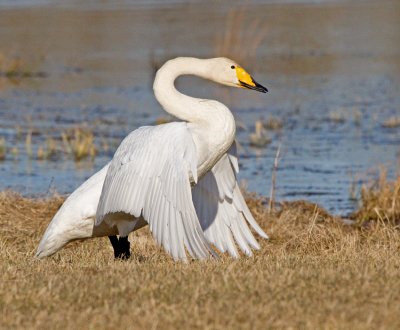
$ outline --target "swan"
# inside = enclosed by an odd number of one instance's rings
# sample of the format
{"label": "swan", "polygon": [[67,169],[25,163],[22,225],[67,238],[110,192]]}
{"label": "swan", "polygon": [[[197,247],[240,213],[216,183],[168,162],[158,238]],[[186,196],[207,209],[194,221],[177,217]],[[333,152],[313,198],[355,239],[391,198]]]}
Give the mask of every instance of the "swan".
{"label": "swan", "polygon": [[234,258],[239,258],[238,246],[245,255],[252,256],[252,250],[261,248],[250,230],[249,226],[263,238],[268,239],[267,235],[255,221],[241,193],[236,177],[239,170],[235,142],[235,120],[229,109],[218,101],[191,97],[181,93],[173,86],[176,78],[183,75],[193,75],[232,87],[244,88],[266,93],[267,89],[258,83],[237,63],[227,58],[202,59],[185,57],[179,57],[168,61],[157,71],[153,87],[155,96],[165,111],[182,121],[153,126],[144,126],[133,131],[123,140],[109,163],[85,182],[69,196],[50,222],[39,244],[36,255],[39,259],[51,255],[73,240],[104,236],[109,236],[116,258],[130,258],[128,234],[148,224],[153,237],[175,260],[187,260],[187,252],[193,259],[205,259],[216,255],[212,245],[222,253],[227,252]]}

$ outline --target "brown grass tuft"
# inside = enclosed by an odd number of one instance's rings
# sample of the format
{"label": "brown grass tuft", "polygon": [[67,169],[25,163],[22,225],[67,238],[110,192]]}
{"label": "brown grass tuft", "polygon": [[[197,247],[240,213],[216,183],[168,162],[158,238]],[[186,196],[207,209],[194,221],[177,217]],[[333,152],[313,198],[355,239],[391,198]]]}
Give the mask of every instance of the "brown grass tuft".
{"label": "brown grass tuft", "polygon": [[31,63],[26,63],[20,56],[16,55],[7,54],[0,51],[0,79],[6,79],[13,84],[18,85],[22,79],[27,78],[42,78],[47,77],[46,73],[42,71],[38,71],[37,68],[40,64],[40,63],[31,59]]}
{"label": "brown grass tuft", "polygon": [[0,161],[5,160],[7,152],[7,150],[6,143],[4,138],[0,137]]}
{"label": "brown grass tuft", "polygon": [[396,128],[400,127],[400,117],[394,117],[394,116],[389,118],[382,123],[382,126],[386,128]]}
{"label": "brown grass tuft", "polygon": [[[218,261],[175,263],[155,245],[146,227],[130,236],[133,258],[126,262],[115,262],[107,238],[72,243],[53,257],[39,261],[33,258],[36,247],[47,224],[62,202],[60,197],[31,200],[10,192],[2,192],[0,199],[0,328],[111,328],[122,324],[131,328],[193,329],[336,328],[358,329],[398,328],[400,324],[398,309],[400,298],[399,269],[400,231],[389,222],[376,222],[374,226],[364,227],[344,225],[342,219],[333,216],[314,204],[302,201],[282,204],[272,212],[268,212],[268,200],[252,195],[248,199],[249,206],[261,226],[267,230],[271,240],[261,242],[261,249],[251,258],[244,258],[236,261],[224,256]],[[400,205],[395,202],[396,213],[400,210]]]}
{"label": "brown grass tuft", "polygon": [[387,174],[385,169],[381,169],[379,180],[376,180],[369,184],[363,186],[361,190],[361,206],[358,211],[351,215],[351,217],[357,220],[360,225],[369,225],[371,221],[377,221],[388,222],[396,225],[400,225],[400,176],[394,181],[390,183],[387,179]]}
{"label": "brown grass tuft", "polygon": [[67,154],[72,154],[76,162],[89,157],[93,159],[96,155],[97,151],[94,141],[95,140],[94,135],[92,131],[86,128],[80,128],[76,127],[78,128],[74,128],[73,133],[62,133],[61,135],[65,150]]}

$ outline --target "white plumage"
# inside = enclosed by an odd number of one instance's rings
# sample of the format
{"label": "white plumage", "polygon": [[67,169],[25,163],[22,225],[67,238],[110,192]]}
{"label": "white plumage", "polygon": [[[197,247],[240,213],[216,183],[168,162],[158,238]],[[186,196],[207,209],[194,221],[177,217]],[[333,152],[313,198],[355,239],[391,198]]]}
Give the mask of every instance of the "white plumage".
{"label": "white plumage", "polygon": [[259,249],[259,245],[249,229],[248,224],[262,237],[266,239],[269,238],[256,222],[247,206],[239,188],[236,176],[238,172],[238,167],[235,144],[234,143],[228,153],[224,155],[211,171],[206,174],[193,189],[192,194],[195,208],[207,241],[213,244],[222,252],[227,252],[233,257],[239,257],[233,238],[233,236],[243,253],[249,256],[253,255],[250,248]]}
{"label": "white plumage", "polygon": [[265,92],[265,88],[258,84],[241,68],[231,60],[223,58],[204,60],[189,58],[179,58],[168,62],[158,71],[154,85],[155,96],[165,110],[183,121],[150,127],[142,127],[129,134],[122,142],[110,163],[88,180],[71,195],[57,213],[47,229],[38,248],[37,257],[51,255],[71,240],[98,236],[113,235],[127,236],[131,232],[148,224],[154,238],[175,260],[187,259],[186,251],[194,258],[203,259],[215,255],[210,243],[222,252],[227,252],[233,257],[239,257],[236,244],[245,255],[252,256],[252,249],[259,249],[259,245],[250,230],[248,224],[262,237],[268,238],[251,214],[239,189],[236,177],[238,165],[234,141],[235,129],[234,119],[228,108],[216,101],[193,98],[179,93],[174,86],[175,77],[184,74],[193,74],[230,86],[245,87]]}
{"label": "white plumage", "polygon": [[[193,205],[191,193],[190,176],[197,182],[197,160],[196,147],[186,123],[171,123],[153,127],[141,127],[126,137],[117,150],[111,163],[105,180],[97,212],[96,226],[104,221],[110,226],[117,226],[120,236],[126,236],[135,228],[131,224],[142,215],[144,220],[148,223],[153,236],[160,245],[176,259],[185,259],[185,247],[194,258],[205,258],[211,249],[205,239]],[[152,146],[162,146],[156,149]]]}
{"label": "white plumage", "polygon": [[118,234],[117,228],[112,228],[104,224],[101,226],[94,226],[95,216],[104,180],[109,166],[108,164],[86,181],[68,197],[54,216],[47,228],[39,244],[37,251],[36,256],[40,258],[49,256],[55,253],[68,243],[75,240],[80,239],[113,235]]}

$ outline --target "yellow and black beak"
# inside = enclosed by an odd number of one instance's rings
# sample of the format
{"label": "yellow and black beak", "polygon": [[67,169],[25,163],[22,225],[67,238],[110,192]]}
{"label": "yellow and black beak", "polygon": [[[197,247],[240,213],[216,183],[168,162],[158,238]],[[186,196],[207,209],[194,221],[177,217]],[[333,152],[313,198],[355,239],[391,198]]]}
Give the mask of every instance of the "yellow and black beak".
{"label": "yellow and black beak", "polygon": [[267,93],[268,89],[255,81],[244,69],[240,67],[236,67],[236,71],[237,77],[239,81],[240,87],[241,87],[258,91],[263,93]]}
{"label": "yellow and black beak", "polygon": [[245,82],[241,81],[239,81],[240,85],[245,88],[255,90],[263,93],[267,93],[268,91],[269,90],[265,87],[256,82],[252,77],[251,80],[252,84],[249,84]]}

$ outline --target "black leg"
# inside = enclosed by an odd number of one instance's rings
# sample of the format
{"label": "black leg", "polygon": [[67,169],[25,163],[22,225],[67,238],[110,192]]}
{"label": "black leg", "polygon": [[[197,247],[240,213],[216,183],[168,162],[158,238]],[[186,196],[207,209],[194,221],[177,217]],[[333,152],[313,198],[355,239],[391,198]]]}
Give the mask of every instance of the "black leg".
{"label": "black leg", "polygon": [[125,260],[126,260],[130,258],[130,243],[127,236],[125,237],[121,237],[120,235],[119,240],[119,249],[120,253],[119,258]]}
{"label": "black leg", "polygon": [[118,237],[116,236],[109,236],[109,239],[113,247],[114,251],[114,256],[115,258],[119,258],[121,254],[121,252]]}

